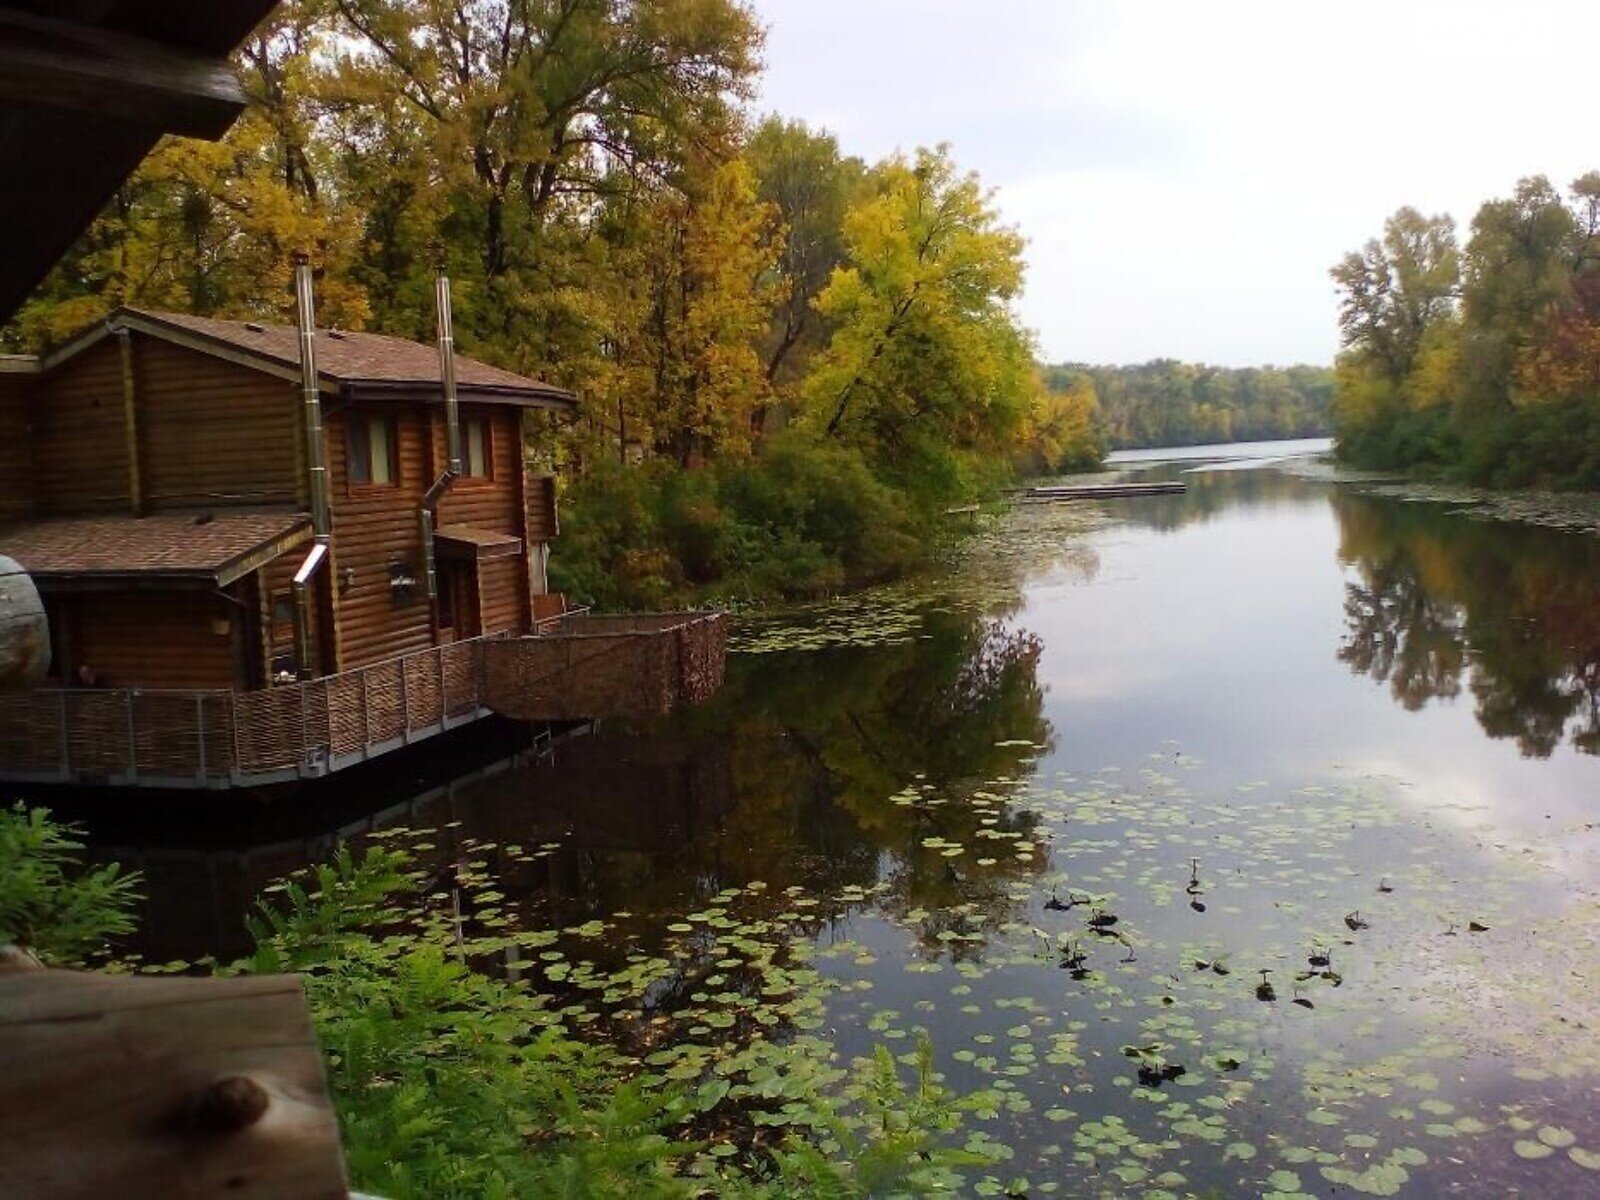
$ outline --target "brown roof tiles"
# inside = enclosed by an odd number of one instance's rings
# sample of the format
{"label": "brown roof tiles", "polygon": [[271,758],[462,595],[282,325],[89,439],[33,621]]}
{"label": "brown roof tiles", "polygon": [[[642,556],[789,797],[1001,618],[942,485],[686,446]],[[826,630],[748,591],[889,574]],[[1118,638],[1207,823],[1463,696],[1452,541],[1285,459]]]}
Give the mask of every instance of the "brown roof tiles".
{"label": "brown roof tiles", "polygon": [[208,514],[106,515],[44,519],[0,529],[0,553],[13,558],[42,583],[55,579],[141,575],[224,586],[310,537],[310,519],[306,514],[281,510]]}
{"label": "brown roof tiles", "polygon": [[[377,333],[318,330],[315,347],[319,376],[329,381],[371,392],[424,385],[441,386],[436,347]],[[123,323],[159,336],[177,334],[176,340],[237,352],[275,366],[299,371],[299,334],[294,326],[207,318],[175,313],[124,308],[111,315],[110,324]],[[473,392],[554,407],[570,407],[576,398],[569,391],[459,355],[455,362],[458,388],[468,399]]]}

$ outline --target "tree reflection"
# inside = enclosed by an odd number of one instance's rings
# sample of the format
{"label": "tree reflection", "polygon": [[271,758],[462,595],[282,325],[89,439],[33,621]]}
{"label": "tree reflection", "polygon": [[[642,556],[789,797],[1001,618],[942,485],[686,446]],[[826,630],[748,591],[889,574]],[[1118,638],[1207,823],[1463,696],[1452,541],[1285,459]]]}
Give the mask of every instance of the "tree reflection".
{"label": "tree reflection", "polygon": [[1441,508],[1340,491],[1332,499],[1341,527],[1341,558],[1357,575],[1346,583],[1346,634],[1337,654],[1355,672],[1388,684],[1396,699],[1411,711],[1470,690],[1480,726],[1492,737],[1514,739],[1524,756],[1547,757],[1566,740],[1583,753],[1600,753],[1600,613],[1592,602],[1600,583],[1600,545],[1590,538],[1522,525],[1463,519]]}

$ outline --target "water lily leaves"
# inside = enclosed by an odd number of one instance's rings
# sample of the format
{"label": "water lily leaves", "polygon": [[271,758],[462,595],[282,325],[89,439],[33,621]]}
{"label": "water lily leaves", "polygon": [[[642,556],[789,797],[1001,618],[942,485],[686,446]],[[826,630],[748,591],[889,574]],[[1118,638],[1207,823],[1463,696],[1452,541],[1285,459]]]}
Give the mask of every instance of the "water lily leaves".
{"label": "water lily leaves", "polygon": [[1546,1125],[1539,1128],[1536,1134],[1537,1139],[1545,1145],[1557,1149],[1564,1149],[1572,1146],[1576,1140],[1576,1135],[1568,1128]]}
{"label": "water lily leaves", "polygon": [[1573,1146],[1568,1151],[1568,1156],[1573,1163],[1587,1170],[1600,1171],[1600,1153],[1593,1152],[1581,1147]]}

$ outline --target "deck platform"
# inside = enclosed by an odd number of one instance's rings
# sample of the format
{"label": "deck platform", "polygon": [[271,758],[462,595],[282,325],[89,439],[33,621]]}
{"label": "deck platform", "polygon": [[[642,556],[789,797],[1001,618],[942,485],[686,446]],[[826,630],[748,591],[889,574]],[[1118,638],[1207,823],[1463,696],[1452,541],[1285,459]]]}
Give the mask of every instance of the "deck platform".
{"label": "deck platform", "polygon": [[536,633],[525,637],[500,635],[464,640],[313,680],[251,692],[124,689],[37,689],[0,695],[0,781],[178,789],[257,787],[320,778],[494,714],[532,721],[583,719],[663,713],[681,703],[696,703],[712,695],[722,683],[726,649],[723,613],[692,613],[612,616],[568,615],[540,622]]}

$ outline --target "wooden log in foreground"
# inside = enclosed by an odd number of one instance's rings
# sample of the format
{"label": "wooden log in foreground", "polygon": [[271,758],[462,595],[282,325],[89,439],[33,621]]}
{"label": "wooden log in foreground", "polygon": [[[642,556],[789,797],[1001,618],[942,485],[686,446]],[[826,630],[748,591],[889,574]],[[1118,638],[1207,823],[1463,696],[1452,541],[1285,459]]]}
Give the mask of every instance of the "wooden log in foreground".
{"label": "wooden log in foreground", "polygon": [[212,979],[119,976],[41,969],[14,950],[0,957],[0,1196],[45,1200],[156,1200],[244,1196],[266,1200],[345,1200],[348,1194],[337,1125],[300,982],[290,975]]}
{"label": "wooden log in foreground", "polygon": [[1027,497],[1046,500],[1066,500],[1108,498],[1183,493],[1187,491],[1187,483],[1175,481],[1150,483],[1126,483],[1083,485],[1039,486],[1028,488]]}

